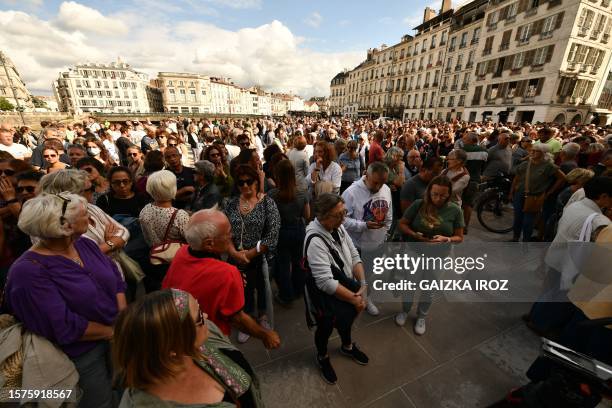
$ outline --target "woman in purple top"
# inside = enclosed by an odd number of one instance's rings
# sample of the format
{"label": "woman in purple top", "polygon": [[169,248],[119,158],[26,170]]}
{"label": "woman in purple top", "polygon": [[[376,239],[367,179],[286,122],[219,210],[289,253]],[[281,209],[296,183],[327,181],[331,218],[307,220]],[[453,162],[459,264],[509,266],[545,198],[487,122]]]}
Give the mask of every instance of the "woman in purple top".
{"label": "woman in purple top", "polygon": [[25,233],[38,239],[35,245],[15,261],[9,271],[5,292],[6,305],[13,315],[22,322],[25,328],[48,339],[62,349],[73,362],[80,376],[79,385],[83,393],[78,405],[84,407],[112,407],[111,373],[107,365],[109,342],[113,335],[112,325],[119,311],[125,308],[125,284],[115,264],[102,252],[94,241],[81,235],[88,231],[87,203],[84,198],[72,193],[50,194],[43,193],[24,204],[18,223],[19,228]]}

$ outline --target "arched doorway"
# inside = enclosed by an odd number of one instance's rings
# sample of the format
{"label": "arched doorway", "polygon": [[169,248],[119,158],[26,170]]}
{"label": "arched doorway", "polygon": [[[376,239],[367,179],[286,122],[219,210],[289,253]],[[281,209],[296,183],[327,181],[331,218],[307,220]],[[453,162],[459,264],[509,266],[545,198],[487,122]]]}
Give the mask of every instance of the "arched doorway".
{"label": "arched doorway", "polygon": [[559,124],[563,124],[567,121],[566,120],[565,114],[561,113],[557,115],[553,121],[554,123]]}
{"label": "arched doorway", "polygon": [[575,124],[580,123],[582,122],[582,118],[580,114],[576,114],[572,119],[570,123],[571,124]]}

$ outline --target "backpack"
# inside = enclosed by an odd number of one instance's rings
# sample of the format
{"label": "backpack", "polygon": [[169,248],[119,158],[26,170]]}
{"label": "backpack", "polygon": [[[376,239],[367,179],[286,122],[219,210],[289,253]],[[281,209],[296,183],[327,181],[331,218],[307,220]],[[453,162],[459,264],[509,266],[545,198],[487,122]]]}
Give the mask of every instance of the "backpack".
{"label": "backpack", "polygon": [[320,239],[325,245],[332,256],[337,266],[330,264],[333,278],[349,290],[355,293],[361,288],[361,284],[353,278],[350,278],[343,272],[344,264],[336,249],[329,245],[322,235],[314,233],[308,236],[304,245],[304,255],[300,263],[303,274],[304,272],[305,292],[304,300],[305,304],[306,322],[309,328],[316,326],[318,321],[325,318],[332,319],[335,325],[350,325],[357,315],[356,309],[349,303],[343,301],[332,295],[326,294],[317,287],[307,260],[307,253],[310,242],[315,237]]}

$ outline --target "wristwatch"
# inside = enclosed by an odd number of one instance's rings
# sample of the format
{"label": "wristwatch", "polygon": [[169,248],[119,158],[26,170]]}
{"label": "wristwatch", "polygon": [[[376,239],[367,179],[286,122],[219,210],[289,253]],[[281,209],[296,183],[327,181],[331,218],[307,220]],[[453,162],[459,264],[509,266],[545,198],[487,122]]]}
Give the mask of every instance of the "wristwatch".
{"label": "wristwatch", "polygon": [[107,240],[105,243],[109,246],[111,250],[113,250],[115,246],[115,245],[111,240]]}

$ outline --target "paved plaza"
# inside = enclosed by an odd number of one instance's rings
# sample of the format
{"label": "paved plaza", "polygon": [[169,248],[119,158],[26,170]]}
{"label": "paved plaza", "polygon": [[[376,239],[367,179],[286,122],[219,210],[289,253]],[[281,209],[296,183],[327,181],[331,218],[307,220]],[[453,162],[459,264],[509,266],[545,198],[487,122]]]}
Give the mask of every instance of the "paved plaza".
{"label": "paved plaza", "polygon": [[[240,347],[254,366],[262,383],[262,391],[268,407],[418,407],[435,408],[483,407],[503,397],[508,390],[527,381],[523,374],[538,354],[540,340],[523,325],[520,316],[529,310],[529,304],[449,303],[442,300],[435,302],[429,313],[427,331],[424,336],[415,336],[409,320],[403,329],[394,324],[393,315],[401,309],[401,303],[381,304],[381,316],[375,317],[362,313],[356,323],[353,338],[370,358],[369,366],[359,366],[339,353],[340,342],[337,335],[330,340],[330,355],[339,379],[337,385],[331,386],[322,381],[315,363],[315,351],[312,334],[306,326],[302,301],[298,302],[290,309],[276,308],[276,327],[282,339],[281,349],[266,352],[261,342],[252,339]],[[474,219],[466,242],[486,242],[508,240],[507,236],[485,232]]]}

